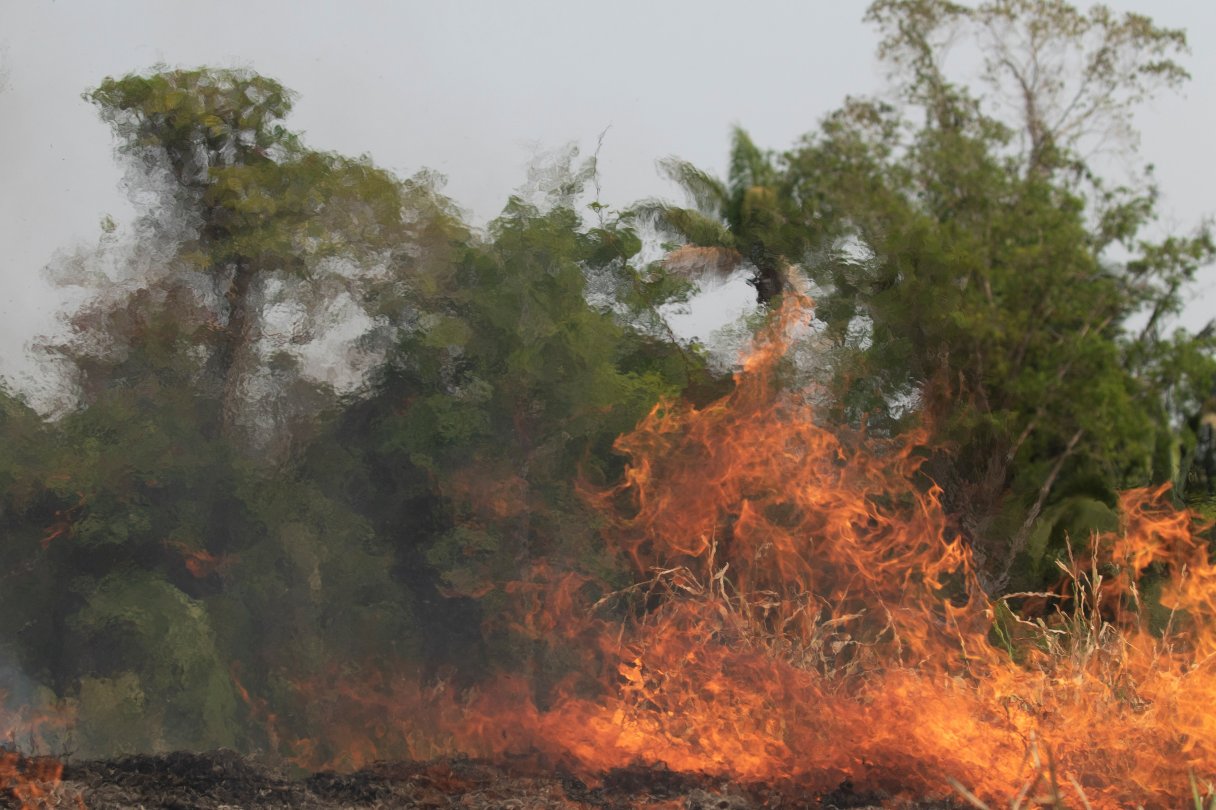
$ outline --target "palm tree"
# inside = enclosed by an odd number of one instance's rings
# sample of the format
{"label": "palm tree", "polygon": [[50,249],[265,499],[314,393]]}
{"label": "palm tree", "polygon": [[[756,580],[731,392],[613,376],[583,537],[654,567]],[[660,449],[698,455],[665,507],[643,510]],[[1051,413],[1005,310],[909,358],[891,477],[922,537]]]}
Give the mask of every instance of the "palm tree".
{"label": "palm tree", "polygon": [[733,130],[728,176],[724,182],[682,159],[670,157],[659,162],[660,170],[684,189],[693,206],[687,209],[662,202],[642,203],[638,211],[651,217],[662,232],[685,241],[687,245],[668,254],[667,266],[692,277],[729,276],[748,263],[752,274],[749,282],[756,290],[759,304],[768,305],[789,287],[789,269],[805,249],[806,238],[794,222],[792,202],[779,188],[780,173],[770,154],[759,150],[744,130],[738,127]]}

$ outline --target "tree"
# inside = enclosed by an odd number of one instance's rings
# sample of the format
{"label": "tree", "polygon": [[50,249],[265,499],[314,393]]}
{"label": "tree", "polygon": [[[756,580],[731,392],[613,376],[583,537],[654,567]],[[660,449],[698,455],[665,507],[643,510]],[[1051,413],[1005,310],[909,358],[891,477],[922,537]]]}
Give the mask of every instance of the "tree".
{"label": "tree", "polygon": [[694,205],[689,209],[662,203],[644,203],[637,210],[654,217],[660,229],[687,241],[691,247],[677,250],[667,258],[669,266],[692,276],[729,275],[745,264],[751,265],[751,281],[761,305],[771,304],[788,286],[791,263],[798,261],[806,248],[808,235],[800,223],[792,219],[787,196],[778,188],[779,172],[771,156],[759,150],[741,127],[733,131],[728,178],[723,182],[683,160],[671,157],[659,162],[661,170],[684,189]]}
{"label": "tree", "polygon": [[[244,745],[263,741],[260,717],[249,723],[230,672],[239,663],[242,685],[269,696],[275,712],[296,707],[290,679],[314,674],[328,663],[386,654],[407,666],[417,662],[410,590],[393,576],[392,551],[343,500],[327,496],[296,462],[335,397],[300,369],[313,324],[339,294],[377,317],[412,306],[387,291],[405,281],[422,290],[439,282],[443,253],[425,257],[422,240],[445,241],[450,213],[424,176],[405,183],[365,161],[310,151],[277,123],[291,105],[279,84],[247,72],[197,70],[108,79],[91,95],[157,193],[136,232],[138,243],[114,277],[102,279],[93,296],[67,319],[68,335],[46,347],[74,383],[75,403],[52,424],[15,402],[0,397],[0,432],[15,431],[0,453],[6,561],[23,576],[3,593],[7,616],[0,633],[35,680],[78,704],[77,739],[83,753]],[[281,316],[288,303],[301,315]]]}
{"label": "tree", "polygon": [[[1049,507],[1075,496],[1113,505],[1114,489],[1162,476],[1158,435],[1174,434],[1180,400],[1194,405],[1196,386],[1210,385],[1212,367],[1199,344],[1185,337],[1167,345],[1160,337],[1157,315],[1139,333],[1128,328],[1138,312],[1177,312],[1179,292],[1213,253],[1207,233],[1154,245],[1138,236],[1152,216],[1155,193],[1151,186],[1129,189],[1109,184],[1082,154],[1093,134],[1125,131],[1132,106],[1158,86],[1174,86],[1185,74],[1172,59],[1185,39],[1133,14],[1120,19],[1100,7],[1085,15],[1060,2],[991,2],[972,8],[935,0],[880,0],[867,13],[884,34],[880,52],[900,80],[900,100],[923,117],[918,123],[880,102],[853,101],[782,158],[783,186],[800,209],[797,220],[820,240],[806,269],[822,289],[817,312],[836,348],[836,417],[888,432],[902,431],[914,417],[928,423],[937,452],[926,469],[945,489],[948,503],[975,544],[994,588],[1006,584],[1049,518]],[[997,99],[950,78],[943,53],[963,35],[970,35]],[[1186,379],[1148,371],[1156,361],[1177,369],[1178,351],[1191,358]],[[1110,257],[1115,243],[1140,255],[1128,263]],[[1013,108],[995,102],[1010,85],[1021,94]]]}
{"label": "tree", "polygon": [[[510,584],[526,578],[531,565],[542,559],[610,575],[614,569],[595,533],[596,518],[576,494],[575,483],[583,477],[608,480],[622,464],[610,449],[613,442],[662,397],[712,385],[703,360],[696,353],[624,324],[621,316],[633,310],[614,300],[591,304],[587,279],[609,273],[622,277],[621,289],[648,298],[669,288],[638,291],[646,283],[630,264],[642,244],[626,224],[606,215],[596,227],[585,227],[568,198],[542,208],[514,197],[489,227],[488,241],[466,234],[442,283],[422,298],[415,325],[401,329],[367,392],[349,405],[312,459],[317,476],[329,482],[327,491],[352,493],[355,506],[399,550],[400,574],[419,595],[418,608],[434,668],[457,667],[467,676],[492,646],[498,666],[529,655],[530,647],[504,625]],[[350,465],[333,469],[335,457],[350,458]]]}
{"label": "tree", "polygon": [[[404,244],[402,186],[396,179],[367,162],[306,149],[297,137],[278,123],[291,111],[291,94],[277,82],[247,71],[202,69],[166,71],[107,80],[87,95],[121,139],[121,150],[161,180],[160,201],[195,231],[177,250],[178,267],[196,270],[207,279],[206,302],[214,314],[206,376],[219,393],[216,429],[227,434],[235,430],[258,365],[258,352],[267,337],[272,280],[281,284],[299,281],[314,289],[326,281],[342,289],[352,284],[340,259],[376,263]],[[291,336],[297,343],[310,337],[307,332]]]}

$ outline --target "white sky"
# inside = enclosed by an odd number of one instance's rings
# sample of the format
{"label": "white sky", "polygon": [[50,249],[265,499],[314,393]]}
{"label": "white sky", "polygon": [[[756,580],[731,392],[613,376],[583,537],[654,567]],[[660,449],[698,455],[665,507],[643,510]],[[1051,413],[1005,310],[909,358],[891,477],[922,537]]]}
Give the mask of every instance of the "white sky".
{"label": "white sky", "polygon": [[[448,193],[480,222],[492,217],[523,179],[534,152],[578,140],[588,152],[601,131],[610,126],[600,158],[604,201],[621,205],[649,196],[678,194],[654,172],[655,159],[673,153],[706,168],[724,171],[729,127],[740,122],[761,146],[784,149],[848,96],[881,91],[883,84],[874,55],[877,34],[862,23],[863,0],[755,0],[745,6],[734,0],[531,0],[522,3],[497,0],[319,2],[315,0],[128,0],[102,3],[85,0],[0,0],[0,375],[28,378],[32,368],[24,349],[35,336],[53,331],[64,294],[44,281],[41,269],[58,254],[96,244],[103,213],[128,223],[134,214],[122,191],[110,133],[79,95],[106,76],[145,70],[153,64],[251,67],[298,92],[296,109],[287,122],[313,147],[370,156],[380,165],[407,176],[426,166],[449,176]],[[1183,96],[1158,100],[1140,116],[1144,158],[1156,164],[1165,199],[1165,227],[1180,233],[1216,210],[1212,135],[1216,130],[1216,4],[1198,0],[1117,0],[1114,9],[1148,11],[1159,24],[1188,29],[1193,52],[1187,64],[1194,77]],[[1186,318],[1200,324],[1216,313],[1216,285],[1208,278]],[[716,306],[746,305],[750,289],[718,291]]]}

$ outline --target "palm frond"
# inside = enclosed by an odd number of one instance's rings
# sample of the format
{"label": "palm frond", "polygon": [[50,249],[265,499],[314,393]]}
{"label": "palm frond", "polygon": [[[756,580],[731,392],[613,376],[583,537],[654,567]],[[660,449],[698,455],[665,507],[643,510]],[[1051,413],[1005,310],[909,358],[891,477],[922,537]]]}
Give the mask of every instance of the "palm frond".
{"label": "palm frond", "polygon": [[721,181],[687,161],[670,156],[658,161],[659,171],[665,176],[680,185],[695,208],[705,214],[720,215],[726,207],[729,198],[728,189]]}
{"label": "palm frond", "polygon": [[741,196],[747,189],[757,186],[771,186],[775,179],[775,172],[770,156],[757,147],[745,130],[737,126],[733,129],[729,166],[729,193],[733,196]]}
{"label": "palm frond", "polygon": [[651,221],[660,232],[697,246],[734,248],[736,241],[726,223],[720,219],[709,216],[697,210],[672,206],[659,201],[646,201],[636,205],[630,210],[642,219]]}

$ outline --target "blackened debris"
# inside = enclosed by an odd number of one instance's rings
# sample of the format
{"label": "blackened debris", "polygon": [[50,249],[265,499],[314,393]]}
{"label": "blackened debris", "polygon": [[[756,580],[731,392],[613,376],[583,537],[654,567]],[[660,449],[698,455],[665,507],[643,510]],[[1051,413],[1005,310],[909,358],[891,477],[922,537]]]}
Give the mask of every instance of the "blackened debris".
{"label": "blackened debris", "polygon": [[[116,810],[138,807],[153,810],[306,810],[418,808],[484,810],[738,810],[955,810],[959,805],[900,801],[854,790],[847,782],[828,795],[817,795],[790,785],[742,784],[718,777],[639,765],[610,771],[593,784],[569,774],[549,772],[526,763],[496,764],[459,757],[425,762],[378,763],[353,773],[322,772],[301,778],[227,749],[213,752],[134,756],[70,764],[63,769],[62,783],[50,789],[47,806]],[[0,805],[18,807],[10,795]]]}

